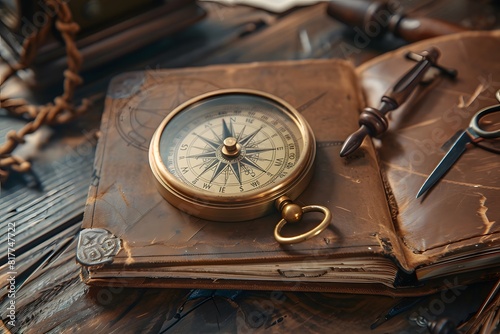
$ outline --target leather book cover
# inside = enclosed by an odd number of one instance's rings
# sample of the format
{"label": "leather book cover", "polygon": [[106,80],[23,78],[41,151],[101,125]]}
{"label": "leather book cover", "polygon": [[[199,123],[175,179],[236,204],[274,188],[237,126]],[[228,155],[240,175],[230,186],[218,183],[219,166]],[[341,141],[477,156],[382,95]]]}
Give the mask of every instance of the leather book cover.
{"label": "leather book cover", "polygon": [[[342,142],[357,126],[357,116],[362,104],[358,81],[351,63],[335,60],[262,63],[126,73],[115,78],[109,87],[95,162],[95,170],[86,207],[78,254],[79,259],[88,269],[86,278],[91,283],[121,275],[121,280],[136,277],[175,277],[174,269],[188,265],[198,268],[190,277],[212,278],[216,286],[223,287],[228,274],[205,273],[199,268],[234,265],[286,264],[283,268],[276,268],[267,281],[297,283],[326,280],[330,274],[344,282],[347,271],[365,271],[361,281],[369,282],[374,275],[384,275],[385,284],[392,285],[399,266],[404,269],[405,259],[393,226],[374,148],[370,141],[366,141],[359,152],[348,159],[339,159],[339,152]],[[333,216],[330,226],[318,236],[298,244],[281,245],[274,239],[273,230],[280,217],[278,212],[255,220],[233,223],[208,221],[189,216],[171,205],[161,197],[154,184],[148,161],[148,146],[154,131],[166,115],[178,105],[195,96],[223,88],[250,88],[270,93],[288,102],[306,118],[316,137],[317,150],[313,178],[305,190],[295,202],[302,205],[315,204],[328,206]],[[309,264],[310,269],[295,270],[293,263]],[[344,268],[343,261],[349,258],[358,263]],[[377,265],[363,264],[376,257]],[[258,281],[259,277],[248,273],[251,280]]]}

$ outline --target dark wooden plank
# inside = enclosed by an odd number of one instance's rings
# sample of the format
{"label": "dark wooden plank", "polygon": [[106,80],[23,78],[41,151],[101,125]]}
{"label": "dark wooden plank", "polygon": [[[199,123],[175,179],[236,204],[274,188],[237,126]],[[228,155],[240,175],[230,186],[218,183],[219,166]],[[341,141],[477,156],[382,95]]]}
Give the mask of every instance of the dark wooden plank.
{"label": "dark wooden plank", "polygon": [[[61,252],[67,248],[69,242],[73,241],[77,236],[80,229],[81,222],[77,221],[73,226],[65,229],[61,232],[38,243],[28,250],[15,257],[15,265],[13,268],[10,261],[8,261],[0,267],[0,277],[8,277],[14,273],[16,277],[16,289],[20,289],[39,270],[59,256]],[[5,299],[7,292],[6,285],[11,282],[3,278],[0,293],[0,301]]]}
{"label": "dark wooden plank", "polygon": [[[75,147],[63,145],[54,152],[41,150],[40,154],[50,153],[48,160],[38,159],[33,160],[33,174],[24,176],[25,180],[31,179],[30,185],[21,188],[17,185],[4,190],[0,196],[0,227],[2,240],[7,240],[7,226],[15,227],[15,249],[18,256],[37,243],[41,242],[67,227],[74,224],[75,219],[81,218],[89,185],[93,161],[94,145],[84,141]],[[0,244],[0,262],[6,261],[7,253],[7,242]],[[55,154],[60,157],[53,161],[49,160]]]}

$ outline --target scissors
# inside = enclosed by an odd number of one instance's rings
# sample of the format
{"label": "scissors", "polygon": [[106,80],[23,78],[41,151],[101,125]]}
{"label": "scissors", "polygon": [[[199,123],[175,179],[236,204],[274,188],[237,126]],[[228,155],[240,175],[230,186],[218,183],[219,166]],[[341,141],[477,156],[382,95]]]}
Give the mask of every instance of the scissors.
{"label": "scissors", "polygon": [[[428,177],[418,192],[415,198],[418,198],[433,186],[449,170],[467,148],[467,144],[471,143],[476,144],[485,139],[500,138],[500,129],[491,131],[487,131],[480,127],[480,119],[489,114],[497,112],[500,112],[500,104],[498,104],[481,109],[472,118],[468,128],[463,131],[443,158]],[[496,97],[499,102],[500,103],[500,89],[496,93]],[[492,152],[499,153],[496,150]]]}

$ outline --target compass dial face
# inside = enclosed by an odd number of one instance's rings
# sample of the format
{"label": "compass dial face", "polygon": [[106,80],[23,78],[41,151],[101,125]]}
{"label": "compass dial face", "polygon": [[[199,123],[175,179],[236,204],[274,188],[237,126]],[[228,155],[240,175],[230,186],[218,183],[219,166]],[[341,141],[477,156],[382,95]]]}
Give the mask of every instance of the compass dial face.
{"label": "compass dial face", "polygon": [[150,163],[157,179],[171,192],[186,198],[200,198],[216,204],[230,206],[234,202],[260,202],[268,196],[271,202],[278,196],[291,189],[308,174],[314,155],[314,140],[308,126],[299,114],[283,101],[276,99],[266,94],[239,90],[211,93],[186,103],[175,110],[163,121],[153,138],[150,150]]}
{"label": "compass dial face", "polygon": [[200,190],[220,194],[236,194],[255,190],[277,182],[284,178],[295,165],[302,149],[302,135],[295,122],[278,107],[259,97],[244,95],[234,95],[221,98],[214,98],[192,105],[168,124],[160,139],[160,154],[163,162],[170,173],[187,184]]}

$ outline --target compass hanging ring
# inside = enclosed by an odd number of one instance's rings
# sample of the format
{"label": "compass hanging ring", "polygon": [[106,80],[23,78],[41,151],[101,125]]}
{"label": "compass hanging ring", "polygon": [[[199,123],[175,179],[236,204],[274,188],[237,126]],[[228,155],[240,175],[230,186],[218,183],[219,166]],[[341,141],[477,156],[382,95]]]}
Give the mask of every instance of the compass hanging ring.
{"label": "compass hanging ring", "polygon": [[[316,205],[309,205],[301,208],[299,205],[293,203],[290,199],[284,196],[276,200],[276,206],[281,213],[283,218],[278,223],[275,228],[274,233],[275,239],[282,244],[290,244],[302,242],[315,236],[322,232],[329,224],[331,220],[331,213],[327,207]],[[324,214],[324,218],[317,226],[302,234],[291,237],[285,237],[281,235],[282,228],[288,223],[295,223],[301,220],[303,214],[309,212],[320,212]]]}
{"label": "compass hanging ring", "polygon": [[[149,150],[149,163],[159,191],[165,199],[182,211],[207,220],[232,222],[252,220],[270,213],[275,205],[281,204],[284,196],[288,199],[286,207],[303,192],[311,179],[316,151],[315,139],[311,129],[304,118],[288,103],[270,94],[249,89],[228,89],[207,93],[189,100],[172,111],[162,122],[153,136]],[[316,206],[307,206],[298,211],[308,212],[312,210],[324,212],[325,217],[319,225],[308,232],[292,238],[284,238],[279,233],[284,224],[290,220],[290,216],[283,222],[278,223],[275,235],[278,242],[287,243],[301,242],[319,233],[327,227],[331,219],[331,214],[327,208]]]}

